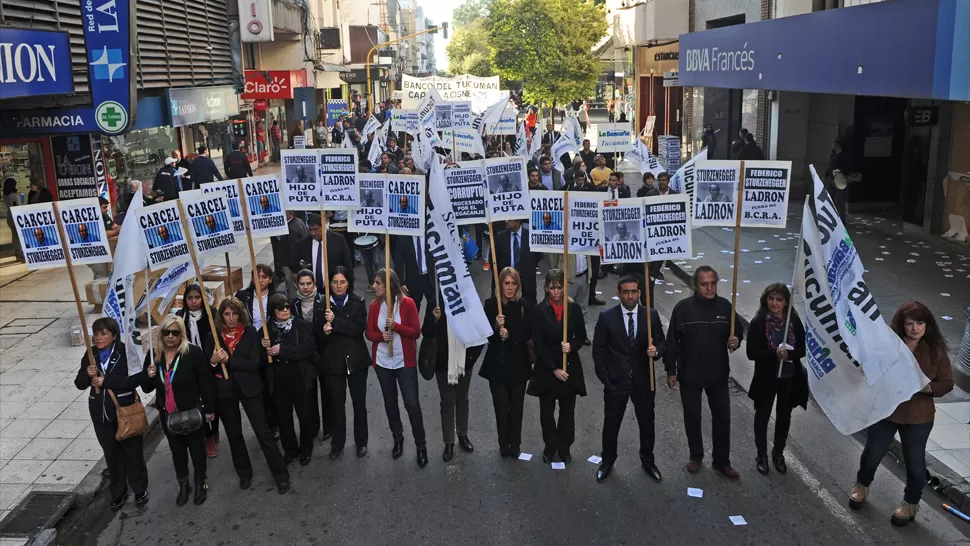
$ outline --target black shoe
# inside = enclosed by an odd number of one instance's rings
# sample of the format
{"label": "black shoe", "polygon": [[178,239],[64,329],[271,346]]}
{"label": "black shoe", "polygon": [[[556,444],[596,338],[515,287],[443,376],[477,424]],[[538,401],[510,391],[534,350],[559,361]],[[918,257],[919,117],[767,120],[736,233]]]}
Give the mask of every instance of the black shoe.
{"label": "black shoe", "polygon": [[112,501],[110,506],[112,511],[117,511],[121,509],[126,501],[128,497],[128,491],[126,490],[121,497]]}
{"label": "black shoe", "polygon": [[614,462],[602,461],[597,470],[596,479],[597,482],[603,482],[610,474],[612,470]]}
{"label": "black shoe", "polygon": [[392,450],[392,459],[396,459],[400,458],[403,454],[403,448],[404,444],[402,439],[401,441],[395,441]]}
{"label": "black shoe", "polygon": [[591,296],[588,301],[588,304],[591,305],[600,306],[605,305],[606,302],[594,296]]}
{"label": "black shoe", "polygon": [[506,458],[511,457],[511,453],[509,449],[510,448],[502,447],[500,449],[500,453],[501,457]]}
{"label": "black shoe", "polygon": [[280,495],[286,494],[290,488],[290,484],[288,480],[284,480],[277,483],[277,488]]}
{"label": "black shoe", "polygon": [[521,450],[520,450],[519,446],[511,446],[509,449],[509,453],[511,457],[516,458],[521,454]]}
{"label": "black shoe", "polygon": [[560,457],[561,461],[565,464],[569,464],[571,462],[572,458],[571,459],[571,454],[567,453],[563,454],[560,453]]}
{"label": "black shoe", "polygon": [[428,457],[426,448],[422,448],[417,450],[417,463],[420,468],[424,468],[428,463]]}
{"label": "black shoe", "polygon": [[662,476],[657,466],[653,463],[642,463],[642,466],[645,471],[655,482],[660,483],[662,480]]}
{"label": "black shoe", "polygon": [[145,504],[149,501],[149,494],[147,490],[140,494],[135,496],[136,505],[141,506]]}
{"label": "black shoe", "polygon": [[191,491],[191,488],[188,479],[184,481],[180,481],[178,485],[178,491],[176,499],[176,505],[180,507],[183,506],[188,502]]}
{"label": "black shoe", "polygon": [[474,447],[470,440],[469,440],[468,436],[458,436],[459,445],[463,451],[470,453],[474,451]]}
{"label": "black shoe", "polygon": [[775,467],[777,471],[781,474],[787,474],[787,465],[783,453],[778,453],[772,452],[772,460]]}
{"label": "black shoe", "polygon": [[[330,451],[329,455],[329,459],[331,460],[335,460],[339,458],[342,454],[343,450],[342,448],[340,449],[335,448]],[[359,453],[359,449],[358,447],[358,451]],[[362,455],[357,455],[360,456]]]}
{"label": "black shoe", "polygon": [[446,443],[444,449],[442,457],[443,461],[447,462],[451,461],[454,457],[454,443]]}
{"label": "black shoe", "polygon": [[758,455],[756,458],[756,467],[759,473],[763,475],[768,475],[770,471],[766,455]]}
{"label": "black shoe", "polygon": [[240,477],[239,482],[239,486],[241,490],[247,490],[251,487],[252,479],[251,477]]}
{"label": "black shoe", "polygon": [[366,445],[360,445],[362,446],[357,446],[356,451],[356,456],[359,458],[366,456],[368,450]]}
{"label": "black shoe", "polygon": [[296,460],[297,460],[298,456],[293,454],[285,454],[284,457],[284,464],[289,465]]}
{"label": "black shoe", "polygon": [[550,462],[550,458],[547,454],[543,453],[542,452],[541,458],[542,462],[547,465],[549,465],[551,461]]}
{"label": "black shoe", "polygon": [[207,492],[208,486],[204,482],[203,484],[195,486],[194,497],[193,503],[197,506],[203,504],[207,498]]}
{"label": "black shoe", "polygon": [[656,280],[660,280],[662,281],[664,280],[664,276],[662,272],[658,268],[658,270],[654,276],[653,274],[653,278]]}
{"label": "black shoe", "polygon": [[307,466],[311,462],[312,456],[313,455],[307,454],[309,455],[300,456],[300,465],[303,466]]}

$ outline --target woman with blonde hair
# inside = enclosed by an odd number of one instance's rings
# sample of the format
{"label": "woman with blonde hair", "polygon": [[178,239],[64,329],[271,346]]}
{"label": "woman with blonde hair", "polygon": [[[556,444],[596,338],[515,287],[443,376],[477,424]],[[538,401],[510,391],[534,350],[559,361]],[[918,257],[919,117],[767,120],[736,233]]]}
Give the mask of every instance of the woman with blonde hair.
{"label": "woman with blonde hair", "polygon": [[182,319],[175,315],[168,315],[160,322],[153,337],[153,351],[145,357],[142,390],[147,393],[158,390],[154,403],[160,414],[162,427],[170,447],[179,487],[175,503],[180,507],[187,503],[190,493],[188,461],[191,457],[194,470],[194,505],[200,505],[207,499],[206,473],[206,430],[205,423],[213,421],[215,410],[215,393],[212,377],[208,370],[202,349],[196,345],[189,343]]}

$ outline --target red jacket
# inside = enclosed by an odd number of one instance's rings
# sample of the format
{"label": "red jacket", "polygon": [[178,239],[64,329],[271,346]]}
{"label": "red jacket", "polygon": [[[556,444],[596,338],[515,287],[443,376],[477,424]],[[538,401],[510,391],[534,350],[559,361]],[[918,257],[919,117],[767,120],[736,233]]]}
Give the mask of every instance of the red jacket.
{"label": "red jacket", "polygon": [[[400,312],[402,323],[395,323],[394,329],[401,337],[405,368],[417,367],[417,350],[416,341],[420,334],[420,323],[418,311],[412,299],[402,295],[400,303]],[[376,369],[376,353],[379,343],[383,343],[383,333],[384,325],[378,325],[380,307],[385,299],[375,299],[370,303],[365,337],[372,342],[372,362]]]}

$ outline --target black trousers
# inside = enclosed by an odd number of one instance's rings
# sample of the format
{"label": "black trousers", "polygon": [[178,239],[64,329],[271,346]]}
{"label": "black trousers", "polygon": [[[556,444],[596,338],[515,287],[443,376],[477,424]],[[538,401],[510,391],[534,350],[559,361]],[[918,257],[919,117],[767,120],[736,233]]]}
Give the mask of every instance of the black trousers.
{"label": "black trousers", "polygon": [[648,464],[654,464],[655,424],[655,393],[649,390],[649,385],[630,380],[620,385],[613,390],[604,390],[604,425],[602,437],[602,449],[601,456],[605,461],[614,462],[618,455],[618,436],[628,402],[632,399],[639,431],[640,446],[639,451],[641,463]]}
{"label": "black trousers", "polygon": [[524,401],[526,386],[526,382],[515,382],[507,383],[499,381],[489,381],[496,418],[499,445],[501,450],[506,451],[510,450],[514,453],[519,450],[521,443],[521,436]]}
{"label": "black trousers", "polygon": [[424,274],[410,280],[407,285],[408,292],[414,303],[420,315],[422,301],[426,299],[431,306],[434,295],[430,279],[428,274]]}
{"label": "black trousers", "polygon": [[[286,455],[308,457],[312,454],[313,441],[319,428],[318,416],[314,410],[317,382],[315,376],[309,389],[307,389],[299,370],[276,368],[274,380],[274,402],[280,430],[280,442]],[[294,410],[299,421],[300,432],[298,441],[293,419]],[[287,363],[286,367],[296,366]]]}
{"label": "black trousers", "polygon": [[148,475],[143,452],[143,438],[139,436],[120,441],[115,440],[117,426],[116,422],[103,422],[99,421],[93,421],[96,436],[103,450],[110,480],[110,492],[112,500],[120,499],[126,492],[129,484],[136,495],[146,492],[148,484]]}
{"label": "black trousers", "polygon": [[426,448],[426,439],[418,393],[417,367],[407,368],[389,369],[376,366],[376,373],[381,387],[386,413],[393,438],[397,442],[403,441],[403,428],[398,401],[398,390],[399,386],[405,408],[408,414],[416,447],[420,449]]}
{"label": "black trousers", "polygon": [[264,387],[261,397],[264,406],[263,411],[268,428],[272,431],[278,430],[279,427],[273,395],[273,391],[274,387],[268,362],[263,362],[260,366],[260,377]]}
{"label": "black trousers", "polygon": [[469,399],[469,392],[472,375],[473,364],[466,364],[464,374],[455,385],[448,384],[448,371],[436,371],[435,376],[439,392],[442,433],[444,443],[455,443],[457,435],[463,437],[468,435]]}
{"label": "black trousers", "polygon": [[685,428],[689,447],[690,459],[696,461],[703,461],[704,451],[701,423],[702,410],[701,405],[702,393],[706,392],[710,411],[712,416],[713,466],[722,468],[730,465],[730,397],[727,381],[716,385],[700,386],[692,386],[681,383],[680,390],[684,415]]}
{"label": "black trousers", "polygon": [[598,284],[601,264],[601,260],[599,256],[590,256],[588,263],[589,289],[589,294],[588,296],[590,300],[596,297],[596,288]]}
{"label": "black trousers", "polygon": [[348,388],[352,402],[354,420],[353,433],[356,446],[366,446],[368,442],[368,429],[366,399],[367,380],[369,368],[364,368],[350,374],[329,374],[325,375],[326,386],[332,406],[330,429],[332,435],[331,448],[335,450],[343,449],[345,445],[347,432],[346,415],[346,401]]}
{"label": "black trousers", "polygon": [[332,429],[334,418],[335,404],[330,390],[327,384],[329,378],[321,369],[317,369],[317,385],[319,389],[319,402],[317,399],[317,393],[315,389],[311,394],[312,402],[312,410],[316,419],[317,428],[321,430],[324,436],[329,433],[332,433]]}
{"label": "black trousers", "polygon": [[233,464],[238,475],[243,478],[251,478],[253,473],[252,465],[242,431],[241,405],[254,431],[267,463],[274,478],[277,482],[289,479],[289,474],[272,432],[268,428],[264,411],[265,405],[261,396],[237,398],[222,398],[217,400],[217,412],[221,417],[225,431],[229,441]]}
{"label": "black trousers", "polygon": [[170,448],[178,482],[183,483],[189,481],[189,459],[191,458],[194,471],[194,484],[199,485],[205,484],[207,475],[205,440],[208,428],[205,424],[198,430],[187,435],[170,434],[167,425],[168,415],[162,411],[163,429]]}
{"label": "black trousers", "polygon": [[773,405],[776,407],[776,414],[773,453],[782,453],[785,449],[789,433],[793,408],[791,402],[792,378],[776,379],[777,393],[769,393],[755,401],[754,435],[758,456],[767,456],[767,430]]}
{"label": "black trousers", "polygon": [[[544,454],[551,458],[558,452],[561,459],[570,454],[570,448],[575,438],[575,419],[574,414],[577,395],[572,394],[559,399],[553,396],[543,396],[539,398],[540,408],[540,421],[544,443],[545,443]],[[555,412],[555,407],[558,400],[559,406],[559,418],[557,423]]]}

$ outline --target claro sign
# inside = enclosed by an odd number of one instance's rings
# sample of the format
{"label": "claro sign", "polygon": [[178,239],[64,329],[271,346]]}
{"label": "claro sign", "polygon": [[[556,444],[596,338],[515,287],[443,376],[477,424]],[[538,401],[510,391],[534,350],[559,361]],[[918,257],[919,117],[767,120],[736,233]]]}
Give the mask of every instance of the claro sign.
{"label": "claro sign", "polygon": [[294,99],[294,88],[307,86],[306,70],[271,70],[267,71],[255,70],[246,70],[244,75],[245,85],[241,98],[250,100],[261,99]]}
{"label": "claro sign", "polygon": [[10,28],[0,28],[0,99],[44,95],[72,93],[74,89],[71,62],[70,39],[68,32],[44,31]]}

